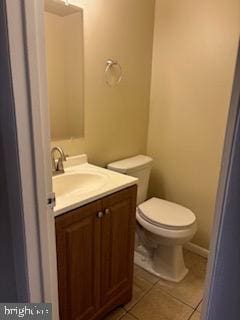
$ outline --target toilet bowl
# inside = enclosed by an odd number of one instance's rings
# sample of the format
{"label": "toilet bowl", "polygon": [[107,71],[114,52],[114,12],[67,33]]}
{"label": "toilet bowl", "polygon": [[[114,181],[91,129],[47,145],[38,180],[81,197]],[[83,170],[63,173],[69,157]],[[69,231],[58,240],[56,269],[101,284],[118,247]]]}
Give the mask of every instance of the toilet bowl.
{"label": "toilet bowl", "polygon": [[[135,261],[138,265],[150,272],[166,280],[177,282],[181,281],[185,277],[189,270],[185,267],[183,255],[183,244],[184,244],[191,240],[197,229],[196,218],[194,214],[188,209],[171,202],[166,201],[158,198],[151,198],[150,200],[146,201],[137,207],[136,214],[136,218],[139,224],[138,229],[138,235],[147,251],[141,253],[141,244],[139,251],[136,247]],[[145,253],[147,252],[151,252],[151,255]]]}
{"label": "toilet bowl", "polygon": [[183,245],[192,239],[197,229],[196,218],[192,211],[180,205],[156,197],[146,200],[149,179],[151,169],[152,159],[147,156],[139,155],[130,158],[114,162],[108,165],[108,169],[133,176],[139,179],[138,184],[136,218],[137,222],[135,248],[135,254],[134,259],[135,263],[149,272],[169,281],[178,282],[182,280],[189,271],[185,266],[183,254]]}

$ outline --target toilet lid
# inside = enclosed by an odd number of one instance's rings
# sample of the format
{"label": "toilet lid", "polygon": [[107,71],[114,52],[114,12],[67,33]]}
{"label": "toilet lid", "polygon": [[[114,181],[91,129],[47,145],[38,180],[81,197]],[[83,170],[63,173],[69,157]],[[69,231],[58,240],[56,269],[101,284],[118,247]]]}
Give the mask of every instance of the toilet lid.
{"label": "toilet lid", "polygon": [[151,223],[156,225],[173,229],[180,229],[188,227],[193,224],[196,220],[194,213],[190,210],[180,205],[164,200],[157,198],[151,198],[138,206],[138,211],[141,217]]}

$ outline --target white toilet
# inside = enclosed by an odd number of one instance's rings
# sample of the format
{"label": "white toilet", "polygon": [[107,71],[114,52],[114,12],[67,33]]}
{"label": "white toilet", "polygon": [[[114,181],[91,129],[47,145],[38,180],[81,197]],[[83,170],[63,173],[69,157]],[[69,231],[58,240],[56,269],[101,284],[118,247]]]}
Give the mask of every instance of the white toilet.
{"label": "white toilet", "polygon": [[183,255],[183,245],[193,237],[197,229],[196,218],[193,212],[182,206],[155,197],[146,201],[148,185],[152,163],[152,159],[147,156],[140,155],[115,162],[108,164],[108,169],[139,178],[138,187],[136,216],[138,223],[137,228],[135,254],[135,263],[149,272],[169,281],[178,282],[182,280],[189,271],[185,266]]}

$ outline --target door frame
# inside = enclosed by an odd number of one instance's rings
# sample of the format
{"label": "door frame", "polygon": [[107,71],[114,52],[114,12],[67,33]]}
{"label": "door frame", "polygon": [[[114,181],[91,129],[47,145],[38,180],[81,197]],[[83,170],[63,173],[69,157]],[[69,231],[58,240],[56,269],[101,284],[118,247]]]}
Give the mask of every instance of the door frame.
{"label": "door frame", "polygon": [[[14,98],[15,102],[16,124],[18,139],[20,166],[24,214],[24,221],[26,233],[26,248],[30,298],[32,302],[44,301],[53,303],[54,319],[58,320],[58,297],[54,218],[52,210],[47,205],[48,194],[52,191],[50,154],[50,137],[47,96],[45,63],[45,52],[42,44],[44,40],[43,5],[43,0],[5,0],[7,5],[8,29]],[[238,63],[230,109],[219,188],[218,192],[214,228],[214,233],[211,246],[203,310],[202,315],[202,320],[212,320],[210,304],[216,281],[224,282],[224,278],[215,273],[218,257],[220,241],[224,231],[222,225],[225,216],[224,203],[229,187],[229,173],[231,169],[231,161],[235,146],[233,142],[236,134],[237,116],[240,108],[239,103],[240,90],[239,79],[240,69]]]}
{"label": "door frame", "polygon": [[22,190],[21,192],[23,208],[23,220],[25,228],[25,240],[27,267],[27,273],[29,289],[29,297],[33,300],[38,301],[42,299],[42,285],[39,248],[39,241],[38,226],[36,214],[37,210],[36,205],[36,201],[33,153],[32,147],[31,124],[29,117],[30,111],[28,97],[28,82],[26,78],[26,67],[24,45],[23,30],[20,1],[5,1],[7,20],[8,35],[10,54],[10,65],[12,76],[12,88],[15,107],[15,113],[16,123],[14,124],[16,132],[18,148],[19,166],[20,175]]}
{"label": "door frame", "polygon": [[52,302],[53,319],[59,320],[58,309],[58,295],[57,272],[55,240],[55,224],[53,210],[47,204],[52,188],[50,150],[50,137],[48,109],[47,82],[45,64],[45,51],[41,43],[44,43],[44,23],[42,14],[44,6],[43,0],[4,0],[6,4],[8,35],[10,51],[10,60],[12,76],[12,84],[15,107],[17,138],[21,180],[25,237],[30,302]]}
{"label": "door frame", "polygon": [[[222,294],[223,288],[228,290],[229,278],[228,280],[229,265],[234,263],[236,268],[235,272],[237,275],[240,265],[240,261],[236,254],[231,256],[227,261],[223,258],[226,258],[225,253],[229,250],[233,250],[233,243],[232,232],[235,232],[234,228],[239,227],[239,224],[240,200],[237,205],[231,200],[231,195],[239,187],[234,180],[237,178],[240,182],[240,178],[236,163],[240,166],[239,144],[240,128],[240,41],[239,41],[234,80],[227,125],[223,152],[221,170],[216,201],[215,214],[211,242],[210,253],[207,272],[205,293],[201,320],[213,320],[216,315],[218,320],[225,314],[222,311],[217,317],[215,306],[219,299],[218,295]],[[234,290],[228,293],[237,296],[240,300],[240,288],[238,294]],[[228,308],[226,301],[221,304],[222,308]],[[235,280],[240,280],[235,276]],[[231,233],[229,231],[230,227]]]}
{"label": "door frame", "polygon": [[[7,286],[9,274],[12,278],[9,289],[5,286],[0,289],[2,298],[11,296],[15,295],[16,302],[21,302],[28,301],[29,297],[28,269],[25,242],[25,229],[24,225],[21,180],[19,169],[20,165],[19,160],[16,126],[15,108],[13,94],[11,68],[10,64],[8,34],[6,10],[6,5],[5,1],[0,1],[0,41],[1,45],[0,56],[0,107],[0,140],[1,160],[0,171],[1,187],[5,189],[1,191],[0,197],[1,209],[5,211],[0,213],[1,217],[1,223],[4,223],[4,238],[0,241],[9,241],[2,244],[8,248],[8,263],[10,263],[10,254],[13,259],[13,266],[9,266],[9,271],[7,277],[4,281]],[[7,264],[3,263],[0,270],[3,270],[4,264],[7,269]]]}

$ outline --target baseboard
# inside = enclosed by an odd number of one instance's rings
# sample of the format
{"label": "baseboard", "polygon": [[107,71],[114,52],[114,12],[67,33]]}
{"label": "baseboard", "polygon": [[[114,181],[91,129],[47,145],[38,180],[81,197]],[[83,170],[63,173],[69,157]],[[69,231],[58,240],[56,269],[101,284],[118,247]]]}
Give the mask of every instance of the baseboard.
{"label": "baseboard", "polygon": [[209,250],[208,250],[197,245],[190,242],[186,244],[185,243],[184,248],[197,254],[205,258],[208,258],[209,254]]}

